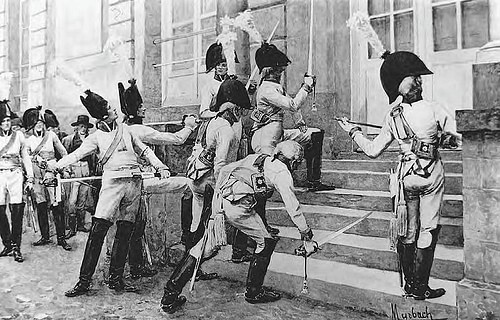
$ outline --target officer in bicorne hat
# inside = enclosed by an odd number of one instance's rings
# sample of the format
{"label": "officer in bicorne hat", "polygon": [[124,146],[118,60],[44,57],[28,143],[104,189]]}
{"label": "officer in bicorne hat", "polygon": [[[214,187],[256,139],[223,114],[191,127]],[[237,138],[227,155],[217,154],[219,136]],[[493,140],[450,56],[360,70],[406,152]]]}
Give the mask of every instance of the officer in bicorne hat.
{"label": "officer in bicorne hat", "polygon": [[[86,232],[90,231],[85,225],[85,220],[86,212],[93,212],[95,204],[91,187],[85,184],[75,182],[70,184],[65,185],[65,190],[68,196],[66,201],[69,215],[68,219],[68,223],[70,231],[65,237],[68,239],[76,235],[77,231]],[[83,141],[89,134],[89,130],[94,127],[87,115],[78,115],[76,121],[70,124],[75,129],[74,133],[63,138],[62,143],[69,154],[79,148]],[[90,155],[75,163],[70,166],[71,178],[87,177],[94,174],[96,162],[95,155]]]}
{"label": "officer in bicorne hat", "polygon": [[66,222],[63,204],[57,193],[56,186],[50,181],[44,179],[46,171],[46,162],[56,159],[56,151],[61,157],[68,154],[55,132],[47,130],[47,125],[58,125],[57,119],[54,113],[49,110],[42,111],[42,106],[37,107],[28,109],[23,113],[23,123],[26,129],[26,133],[31,135],[26,139],[33,166],[35,180],[34,187],[34,193],[41,236],[39,240],[33,243],[34,246],[42,246],[51,243],[50,236],[48,214],[49,208],[52,212],[57,236],[57,244],[65,250],[71,250],[71,246],[66,243],[65,236]]}
{"label": "officer in bicorne hat", "polygon": [[[0,253],[0,257],[13,255],[15,261],[20,262],[25,261],[20,251],[23,225],[24,208],[25,204],[23,201],[23,168],[26,173],[27,179],[25,183],[25,188],[29,190],[33,188],[34,179],[33,172],[33,168],[28,154],[28,150],[24,134],[20,131],[16,131],[12,129],[12,120],[18,118],[9,108],[7,97],[0,97],[3,98],[0,102],[0,235],[4,248]],[[10,224],[6,214],[7,202],[11,213]]]}
{"label": "officer in bicorne hat", "polygon": [[457,147],[460,143],[461,137],[456,131],[454,118],[441,105],[422,99],[422,76],[432,74],[421,59],[412,52],[399,51],[392,53],[386,52],[382,57],[384,61],[380,69],[380,79],[391,104],[380,132],[373,141],[364,137],[360,128],[351,124],[344,118],[338,123],[367,155],[374,158],[379,156],[395,139],[398,143],[401,151],[397,174],[398,181],[402,181],[402,185],[397,181],[395,190],[391,193],[400,198],[399,202],[406,202],[406,210],[396,210],[396,223],[391,224],[391,239],[398,252],[405,281],[404,290],[406,294],[420,300],[436,298],[446,294],[443,288],[431,289],[428,283],[434,255],[440,229],[439,216],[442,205],[444,189],[444,167],[438,150],[438,146]]}
{"label": "officer in bicorne hat", "polygon": [[[118,88],[122,113],[125,115],[125,122],[129,125],[128,127],[142,142],[153,145],[174,145],[184,143],[197,126],[196,119],[193,115],[183,117],[184,128],[176,132],[161,132],[142,124],[145,116],[145,109],[143,103],[142,97],[137,87],[136,80],[132,78],[129,82],[129,86],[126,90],[122,83],[118,83]],[[157,271],[147,266],[143,253],[143,239],[146,226],[147,212],[140,211],[137,216],[134,229],[131,238],[129,257],[130,273],[132,278],[149,277],[155,275]],[[192,184],[190,180],[184,177],[171,177],[168,179],[145,179],[143,185],[144,191],[149,194],[156,193],[183,193],[185,197],[192,199]],[[143,211],[146,206],[142,204],[141,208]],[[142,202],[147,200],[141,197]],[[143,167],[144,171],[149,168]]]}
{"label": "officer in bicorne hat", "polygon": [[[256,95],[256,109],[252,113],[251,117],[254,122],[253,128],[252,147],[256,153],[272,154],[274,148],[280,141],[293,140],[304,146],[307,169],[307,187],[312,191],[332,190],[336,188],[321,183],[321,169],[322,147],[324,135],[324,131],[316,128],[308,128],[303,120],[300,108],[315,85],[315,78],[310,75],[304,75],[304,81],[295,97],[290,97],[280,83],[282,74],[291,62],[289,58],[274,45],[264,42],[255,54],[255,61],[261,73],[261,82]],[[295,123],[297,129],[283,129],[284,112],[290,112]]]}
{"label": "officer in bicorne hat", "polygon": [[118,122],[118,116],[115,108],[109,105],[107,101],[99,95],[87,89],[85,98],[80,96],[82,103],[87,109],[91,116],[98,120],[96,124],[97,130],[84,139],[80,147],[56,163],[49,163],[49,169],[58,171],[94,153],[98,154],[99,161],[98,165],[102,168],[102,184],[89,235],[87,241],[80,270],[79,280],[74,288],[64,294],[69,297],[73,297],[85,294],[89,291],[93,274],[97,265],[104,240],[109,228],[116,222],[117,226],[111,256],[109,272],[108,287],[116,291],[137,291],[137,289],[124,281],[123,275],[131,237],[139,207],[142,184],[142,177],[138,157],[145,157],[158,173],[164,178],[169,177],[168,167],[163,164],[155,155],[153,151],[138,139],[128,127]]}

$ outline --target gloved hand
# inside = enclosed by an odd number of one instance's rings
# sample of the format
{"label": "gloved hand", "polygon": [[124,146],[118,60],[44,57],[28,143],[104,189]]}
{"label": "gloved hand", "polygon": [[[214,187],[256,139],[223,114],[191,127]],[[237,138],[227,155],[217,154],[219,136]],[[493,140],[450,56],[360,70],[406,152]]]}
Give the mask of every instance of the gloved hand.
{"label": "gloved hand", "polygon": [[301,240],[306,241],[311,241],[313,237],[313,233],[311,228],[308,228],[308,229],[304,231],[300,231],[301,239]]}
{"label": "gloved hand", "polygon": [[345,117],[343,117],[339,120],[337,120],[338,123],[344,131],[348,132],[352,139],[354,132],[358,131],[362,131],[360,127],[348,122],[348,119]]}
{"label": "gloved hand", "polygon": [[184,115],[183,118],[182,122],[184,126],[193,130],[198,126],[197,121],[197,119],[195,115],[189,114],[191,115]]}
{"label": "gloved hand", "polygon": [[301,133],[305,134],[307,132],[308,128],[305,122],[303,121],[301,121],[296,124],[296,125],[298,129],[299,129]]}
{"label": "gloved hand", "polygon": [[170,172],[168,168],[169,167],[164,167],[166,168],[159,168],[157,169],[157,173],[161,174],[160,175],[160,179],[166,179],[170,177]]}
{"label": "gloved hand", "polygon": [[248,93],[249,95],[253,95],[256,92],[257,88],[257,81],[255,80],[250,80],[250,84],[248,89]]}
{"label": "gloved hand", "polygon": [[302,245],[298,248],[295,250],[295,254],[300,256],[304,256],[307,257],[314,253],[318,251],[319,249],[318,243],[315,241],[304,241]]}
{"label": "gloved hand", "polygon": [[57,180],[56,173],[52,171],[46,171],[42,181],[42,184],[47,187],[53,187],[57,186]]}
{"label": "gloved hand", "polygon": [[306,73],[304,76],[304,84],[305,84],[312,88],[315,87],[316,83],[316,76],[314,75],[310,75]]}
{"label": "gloved hand", "polygon": [[28,178],[25,183],[24,190],[29,193],[33,190],[34,182],[34,178],[32,177],[30,178]]}

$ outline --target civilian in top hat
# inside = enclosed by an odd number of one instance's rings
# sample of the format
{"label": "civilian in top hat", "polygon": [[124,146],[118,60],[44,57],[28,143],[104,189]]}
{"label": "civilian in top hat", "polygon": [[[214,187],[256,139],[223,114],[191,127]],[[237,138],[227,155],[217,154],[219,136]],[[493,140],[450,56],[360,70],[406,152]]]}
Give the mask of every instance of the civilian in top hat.
{"label": "civilian in top hat", "polygon": [[[118,83],[118,88],[122,113],[125,115],[125,122],[129,125],[128,127],[139,139],[145,143],[153,145],[167,145],[180,144],[184,143],[197,126],[195,117],[193,115],[184,117],[184,128],[174,133],[166,132],[161,132],[142,124],[145,116],[145,110],[142,97],[137,87],[135,78],[129,81],[129,86],[126,90],[122,83]],[[149,277],[155,275],[157,271],[147,266],[143,253],[143,238],[145,234],[147,212],[140,211],[137,215],[133,232],[131,238],[129,257],[130,274],[133,279],[144,277]],[[190,180],[184,177],[172,177],[168,179],[145,179],[143,185],[144,191],[148,193],[183,193],[183,198],[192,199],[192,185]],[[142,170],[148,170],[147,166],[143,166]],[[143,205],[139,207],[143,210],[147,207]],[[143,196],[140,201],[146,201]]]}
{"label": "civilian in top hat", "polygon": [[33,243],[34,246],[41,246],[51,243],[49,230],[48,209],[50,208],[53,214],[57,237],[57,244],[65,250],[71,250],[71,246],[66,243],[65,236],[65,227],[66,225],[65,214],[61,200],[57,193],[56,186],[49,181],[44,180],[47,162],[56,159],[56,151],[63,157],[67,154],[66,150],[57,136],[53,131],[47,130],[46,124],[54,125],[58,122],[53,112],[41,112],[42,106],[28,109],[24,112],[23,121],[28,134],[32,134],[26,139],[28,148],[32,161],[35,180],[34,187],[34,194],[41,236],[39,240]]}
{"label": "civilian in top hat", "polygon": [[[12,129],[12,119],[18,118],[9,108],[7,97],[1,97],[0,104],[0,235],[4,248],[0,253],[0,257],[13,255],[16,262],[23,262],[24,259],[21,253],[21,242],[23,223],[24,208],[23,195],[23,184],[24,180],[23,173],[23,168],[27,178],[25,185],[25,189],[32,189],[34,181],[33,172],[33,168],[29,156],[24,134],[23,133]],[[11,214],[10,224],[5,211],[8,202]]]}
{"label": "civilian in top hat", "polygon": [[109,228],[116,222],[117,226],[111,256],[108,284],[109,288],[118,291],[138,291],[135,287],[125,283],[123,276],[126,260],[129,250],[130,240],[138,212],[143,181],[138,158],[145,157],[163,179],[170,176],[168,169],[155,155],[153,151],[137,138],[128,126],[118,122],[118,116],[115,108],[109,105],[107,101],[99,95],[87,89],[85,97],[80,97],[82,103],[87,109],[91,116],[98,120],[96,125],[97,130],[84,139],[80,147],[56,163],[49,163],[49,168],[53,170],[60,170],[94,153],[98,154],[100,167],[102,167],[102,185],[86,246],[80,270],[79,280],[73,288],[64,294],[69,297],[73,297],[85,294],[89,291],[93,274],[97,265],[104,240]]}
{"label": "civilian in top hat", "polygon": [[434,255],[440,229],[439,219],[444,193],[444,169],[438,149],[441,139],[449,146],[459,146],[462,137],[457,133],[454,119],[444,108],[436,103],[424,100],[422,96],[422,76],[432,74],[421,59],[412,52],[398,51],[393,53],[385,52],[382,57],[384,61],[380,69],[381,82],[391,104],[379,134],[373,141],[364,137],[360,128],[351,124],[344,118],[338,123],[368,156],[376,158],[396,139],[401,150],[397,174],[395,195],[402,198],[398,202],[406,202],[406,210],[397,211],[397,222],[390,225],[400,230],[391,230],[392,240],[397,249],[405,279],[404,292],[418,300],[437,298],[445,294],[444,288],[433,289],[429,287],[428,283]]}
{"label": "civilian in top hat", "polygon": [[[69,184],[65,184],[65,191],[67,196],[66,201],[69,217],[68,216],[69,233],[65,236],[68,239],[76,235],[77,231],[89,232],[89,230],[85,225],[86,212],[93,212],[95,204],[91,187],[88,185],[76,182]],[[89,130],[95,126],[90,123],[88,115],[78,115],[76,121],[70,124],[75,128],[74,133],[63,138],[62,143],[69,154],[80,147],[84,139],[89,135]],[[94,153],[71,165],[70,168],[70,177],[76,178],[92,176],[95,171],[96,160]]]}
{"label": "civilian in top hat", "polygon": [[[324,131],[316,128],[308,128],[303,119],[300,109],[308,94],[312,91],[316,83],[313,75],[304,75],[304,81],[294,99],[288,95],[280,83],[282,74],[286,68],[291,62],[287,56],[273,45],[264,42],[261,47],[256,51],[255,58],[256,63],[261,73],[261,83],[256,96],[257,105],[251,117],[254,121],[252,143],[253,150],[258,153],[272,154],[274,148],[279,141],[294,140],[304,146],[307,169],[307,185],[310,191],[319,191],[336,189],[332,186],[325,185],[321,181],[321,165]],[[290,112],[297,128],[293,129],[283,129],[284,115],[286,111]]]}

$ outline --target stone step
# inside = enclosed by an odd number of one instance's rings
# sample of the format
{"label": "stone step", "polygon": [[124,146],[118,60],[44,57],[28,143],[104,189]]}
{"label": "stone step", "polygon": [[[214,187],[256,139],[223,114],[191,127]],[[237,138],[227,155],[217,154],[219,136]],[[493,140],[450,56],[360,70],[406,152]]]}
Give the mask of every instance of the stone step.
{"label": "stone step", "polygon": [[[356,190],[348,189],[338,189],[330,191],[314,192],[309,192],[302,188],[297,188],[296,195],[301,204],[321,205],[368,210],[382,211],[386,211],[390,212],[392,209],[392,205],[389,192],[385,191]],[[444,217],[462,217],[463,212],[462,195],[450,195],[444,194],[444,203],[441,215]],[[276,191],[270,200],[276,202],[281,202],[281,198]]]}
{"label": "stone step", "polygon": [[[422,301],[402,297],[399,285],[399,274],[396,272],[363,267],[334,261],[327,261],[311,257],[307,259],[308,281],[309,294],[305,295],[300,294],[303,286],[304,258],[277,252],[273,254],[265,280],[264,285],[295,296],[302,296],[315,300],[339,306],[383,315],[397,319],[409,318],[407,313],[418,312],[422,313],[429,312],[433,319],[457,319],[456,296],[456,281],[451,281],[431,278],[429,283],[431,287],[442,287],[446,289],[446,295],[437,299]],[[244,289],[244,284],[248,270],[248,263],[236,264],[230,262],[231,248],[226,245],[215,258],[204,263],[204,270],[210,272],[217,271],[221,277],[242,283],[242,293]]]}
{"label": "stone step", "polygon": [[[389,249],[389,243],[388,239],[346,233],[341,235],[323,246],[314,256],[315,259],[340,262],[364,267],[380,269],[381,270],[398,271],[398,263],[397,254]],[[431,272],[431,276],[440,279],[458,281],[464,278],[464,258],[463,249],[459,247],[445,246],[438,244],[436,248],[433,266]],[[293,254],[293,248],[298,248],[301,244],[300,235],[296,227],[279,227],[280,231],[279,236],[281,238],[275,250],[277,252]],[[323,230],[314,229],[314,239],[321,239],[332,232]]]}
{"label": "stone step", "polygon": [[[318,205],[302,205],[303,212],[309,225],[313,230],[317,229],[324,230],[338,230],[366,214],[367,210],[351,209]],[[375,211],[372,215],[345,233],[381,238],[387,238],[391,213],[387,212]],[[450,218],[442,217],[440,222],[442,227],[439,237],[438,243],[446,245],[458,246],[459,247],[463,246],[463,222],[461,218]],[[268,203],[267,206],[266,216],[270,224],[275,225],[289,227],[294,226],[282,203]],[[388,247],[388,239],[385,239],[387,244]]]}
{"label": "stone step", "polygon": [[[376,191],[380,190],[385,191],[389,191],[389,172],[358,171],[352,170],[322,170],[321,180],[325,183],[335,186],[337,188],[363,190],[371,190]],[[458,195],[462,194],[462,174],[458,173],[445,173],[445,194],[453,194]],[[297,172],[298,175],[305,174],[305,170],[304,172]]]}
{"label": "stone step", "polygon": [[[396,169],[398,162],[397,160],[389,160],[367,159],[350,159],[328,160],[323,159],[322,164],[322,170],[351,170],[360,171],[383,172],[388,172],[392,169]],[[445,172],[448,173],[462,173],[462,161],[454,161],[450,161],[444,162]]]}
{"label": "stone step", "polygon": [[[458,150],[439,150],[440,154],[443,161],[462,161],[462,152],[459,148]],[[341,152],[337,157],[337,159],[366,159],[364,160],[372,159],[361,152]],[[380,156],[375,159],[379,160],[397,160],[399,153],[398,149],[393,151],[389,151],[383,152]]]}

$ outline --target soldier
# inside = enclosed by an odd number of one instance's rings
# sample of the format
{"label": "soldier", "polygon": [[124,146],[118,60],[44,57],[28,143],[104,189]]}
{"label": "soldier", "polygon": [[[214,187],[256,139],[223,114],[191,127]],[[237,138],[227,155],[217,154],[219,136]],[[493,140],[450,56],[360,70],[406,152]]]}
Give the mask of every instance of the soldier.
{"label": "soldier", "polygon": [[[68,239],[76,235],[77,231],[86,232],[91,231],[85,227],[85,219],[87,211],[92,212],[95,206],[91,187],[85,183],[74,182],[66,186],[67,200],[66,198],[69,215],[68,222],[70,232],[65,236]],[[88,115],[78,115],[76,121],[70,124],[76,129],[74,133],[63,138],[62,143],[69,154],[74,151],[81,145],[83,141],[89,134],[89,129],[93,128],[93,124],[90,123]],[[94,155],[90,155],[75,163],[70,166],[71,177],[75,178],[92,176],[94,173],[96,160]]]}
{"label": "soldier", "polygon": [[405,279],[404,293],[418,300],[437,298],[445,294],[445,289],[431,289],[428,283],[440,227],[439,218],[444,190],[444,169],[438,150],[441,138],[450,146],[458,146],[461,140],[460,135],[456,133],[455,121],[445,109],[436,103],[422,100],[422,76],[432,74],[423,61],[411,52],[398,51],[391,54],[387,53],[383,55],[384,61],[380,70],[380,76],[383,87],[389,98],[390,110],[386,116],[380,134],[372,141],[364,137],[360,128],[351,124],[344,118],[338,123],[368,156],[374,158],[379,156],[395,139],[398,143],[401,151],[397,175],[399,189],[396,194],[403,192],[407,210],[407,218],[398,213],[398,221],[395,225],[402,224],[407,230],[405,235],[399,237],[397,248]]}
{"label": "soldier", "polygon": [[[5,97],[0,103],[0,212],[0,234],[4,248],[0,253],[0,257],[13,255],[15,261],[20,262],[25,261],[20,251],[23,223],[24,208],[23,195],[23,166],[26,173],[25,189],[29,190],[33,188],[34,179],[33,174],[33,168],[29,157],[24,135],[22,132],[12,130],[11,120],[18,117],[9,108],[8,101]],[[7,198],[8,196],[11,215],[11,228],[6,214]]]}
{"label": "soldier", "polygon": [[[143,100],[137,87],[135,78],[128,81],[130,85],[126,90],[121,82],[118,86],[122,113],[125,115],[125,121],[131,130],[142,142],[154,145],[165,145],[180,144],[184,143],[197,126],[195,116],[188,116],[184,118],[184,128],[175,133],[165,132],[161,132],[142,124],[145,116],[145,109],[143,105]],[[146,207],[141,205],[141,209],[137,217],[131,239],[129,255],[130,274],[133,279],[137,279],[141,277],[150,277],[155,275],[157,271],[147,266],[143,253],[143,240],[146,224],[146,213],[141,211]],[[192,199],[192,185],[189,179],[181,177],[172,177],[168,179],[148,179],[144,181],[144,191],[151,193],[182,192],[184,197]],[[141,199],[141,201],[146,201],[146,199]]]}
{"label": "soldier", "polygon": [[[302,240],[307,241],[308,254],[317,249],[317,245],[312,241],[313,233],[306,222],[299,203],[293,191],[293,181],[291,173],[301,163],[303,156],[303,148],[297,143],[293,141],[284,141],[277,145],[272,156],[265,154],[254,154],[236,162],[228,164],[221,169],[216,184],[214,208],[220,208],[228,222],[254,240],[257,246],[249,268],[246,285],[245,300],[251,304],[272,302],[281,299],[280,294],[263,287],[263,282],[275,247],[278,240],[268,233],[260,215],[254,211],[255,204],[261,198],[269,198],[275,188],[280,193],[288,213],[299,230]],[[212,245],[218,242],[213,238],[218,232],[210,229],[205,236],[209,238],[205,241],[200,240],[183,259],[174,271],[164,288],[164,295],[160,303],[164,312],[173,313],[186,302],[186,298],[180,295],[184,286],[192,275],[197,263],[197,258],[200,262],[212,256],[215,249]]]}
{"label": "soldier", "polygon": [[56,151],[63,157],[67,154],[66,150],[57,136],[53,131],[47,130],[46,123],[52,124],[57,121],[54,114],[48,110],[42,114],[41,106],[26,110],[23,116],[23,122],[26,128],[27,133],[32,133],[26,140],[33,165],[33,170],[35,179],[34,188],[34,194],[30,195],[35,197],[36,206],[41,236],[39,240],[33,243],[34,246],[42,246],[51,243],[49,228],[48,209],[52,210],[57,237],[57,245],[68,251],[72,249],[65,239],[65,225],[66,227],[65,213],[58,189],[48,181],[44,181],[47,161],[56,160]]}
{"label": "soldier", "polygon": [[142,185],[140,166],[136,157],[141,156],[146,158],[163,178],[169,177],[168,168],[155,156],[153,151],[142,143],[125,125],[120,124],[116,121],[118,117],[115,108],[111,107],[106,100],[97,94],[87,89],[86,98],[80,97],[82,103],[87,109],[92,117],[98,120],[97,130],[89,135],[78,149],[63,158],[56,163],[49,163],[50,169],[59,170],[68,166],[93,153],[98,152],[99,164],[102,168],[102,185],[85,250],[80,270],[79,280],[75,287],[64,294],[68,297],[74,297],[88,293],[93,273],[97,265],[104,240],[109,228],[116,220],[117,228],[112,250],[109,272],[108,288],[118,291],[137,291],[136,288],[124,282],[123,274],[131,236],[138,211]]}
{"label": "soldier", "polygon": [[[302,117],[300,108],[307,96],[313,89],[315,85],[315,77],[311,75],[304,75],[304,82],[295,97],[291,98],[280,84],[281,76],[285,69],[291,62],[287,56],[271,44],[265,43],[256,51],[255,60],[261,74],[261,84],[257,92],[256,100],[257,105],[251,117],[254,121],[252,143],[253,150],[258,153],[272,154],[274,148],[279,141],[293,140],[298,142],[305,147],[305,156],[307,168],[307,186],[310,191],[332,190],[336,188],[321,183],[321,169],[322,147],[324,135],[324,131],[316,128],[308,128]],[[297,128],[293,129],[283,129],[283,123],[285,111],[290,112]]]}

